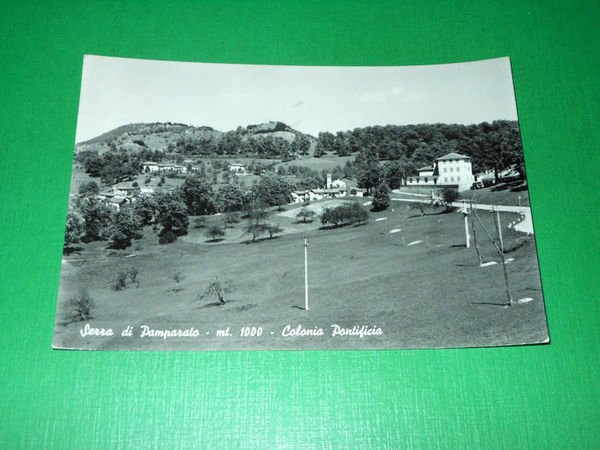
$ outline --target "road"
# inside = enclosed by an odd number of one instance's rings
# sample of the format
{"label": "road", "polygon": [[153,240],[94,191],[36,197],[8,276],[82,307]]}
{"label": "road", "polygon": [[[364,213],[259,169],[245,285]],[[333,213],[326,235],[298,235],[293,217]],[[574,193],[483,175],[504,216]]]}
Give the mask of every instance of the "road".
{"label": "road", "polygon": [[[514,228],[515,230],[529,234],[534,234],[533,224],[530,207],[524,206],[492,205],[475,203],[471,206],[477,210],[481,210],[507,212],[517,213],[522,216],[522,220],[514,224]],[[412,203],[419,203],[430,204],[432,199],[408,199],[391,197],[391,200]],[[466,206],[469,208],[469,203],[461,201],[451,203],[451,206],[459,208]]]}

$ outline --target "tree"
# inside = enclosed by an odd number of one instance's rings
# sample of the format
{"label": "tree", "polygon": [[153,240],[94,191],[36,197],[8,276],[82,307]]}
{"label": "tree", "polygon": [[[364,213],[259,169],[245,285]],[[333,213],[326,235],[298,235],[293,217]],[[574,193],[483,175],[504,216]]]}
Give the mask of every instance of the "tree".
{"label": "tree", "polygon": [[388,208],[390,204],[390,200],[389,189],[386,184],[381,184],[377,189],[373,197],[372,203],[372,207],[373,211],[382,211]]}
{"label": "tree", "polygon": [[305,207],[300,210],[296,216],[297,218],[301,218],[303,222],[304,223],[306,223],[310,218],[310,222],[315,215],[316,215],[315,211],[309,209]]}
{"label": "tree", "polygon": [[266,230],[269,235],[269,238],[272,239],[275,234],[279,234],[283,231],[281,227],[279,225],[275,224],[266,224],[265,227]]}
{"label": "tree", "polygon": [[357,171],[358,185],[359,187],[367,189],[368,193],[371,193],[371,189],[381,183],[382,176],[382,172],[380,167],[376,150],[372,149],[363,149],[356,158],[355,165]]}
{"label": "tree", "polygon": [[83,236],[85,232],[85,222],[81,214],[74,210],[70,209],[67,216],[64,244],[63,249],[66,253],[70,252],[74,244],[80,243]]}
{"label": "tree", "polygon": [[352,224],[363,223],[367,221],[369,216],[367,210],[357,202],[350,203],[347,203],[334,208],[325,208],[321,216],[321,222],[323,225],[332,224],[336,227],[343,224]]}
{"label": "tree", "polygon": [[321,215],[321,222],[323,225],[332,224],[337,227],[341,223],[342,219],[337,208],[325,208]]}
{"label": "tree", "polygon": [[158,209],[158,214],[157,221],[163,227],[160,233],[161,236],[169,232],[172,233],[176,237],[187,233],[189,222],[188,211],[185,204],[177,194],[167,193],[155,195],[157,201]]}
{"label": "tree", "polygon": [[244,230],[244,234],[248,234],[252,236],[252,242],[255,242],[257,237],[258,237],[266,231],[266,225],[264,224],[258,224],[249,222],[246,226]]}
{"label": "tree", "polygon": [[402,184],[404,177],[405,172],[402,161],[390,161],[384,165],[383,171],[385,180],[388,185],[390,189],[398,189]]}
{"label": "tree", "polygon": [[329,152],[333,152],[334,150],[335,135],[329,132],[320,132],[318,135],[317,141],[314,152],[313,157],[318,158],[324,155]]}
{"label": "tree", "polygon": [[212,281],[211,281],[204,291],[196,297],[200,301],[206,298],[216,298],[221,306],[226,303],[225,296],[233,291],[233,284],[229,279],[217,277]]}
{"label": "tree", "polygon": [[255,185],[253,186],[251,190],[255,200],[268,206],[277,206],[286,204],[291,201],[291,193],[293,189],[289,183],[283,178],[275,174],[269,174],[261,177],[260,181]]}
{"label": "tree", "polygon": [[94,181],[88,181],[90,182],[85,182],[80,185],[79,190],[79,195],[85,196],[86,195],[91,195],[98,194],[100,190],[98,184]]}
{"label": "tree", "polygon": [[239,186],[232,184],[228,184],[221,187],[217,193],[215,202],[219,211],[224,212],[239,211],[243,209],[245,198],[244,193]]}
{"label": "tree", "polygon": [[225,235],[225,231],[222,226],[221,226],[217,224],[212,224],[214,225],[209,226],[206,232],[206,235],[209,239],[210,240],[214,242]]}
{"label": "tree", "polygon": [[248,234],[252,236],[252,242],[255,242],[257,237],[267,231],[267,225],[266,220],[268,217],[268,212],[261,206],[254,204],[250,208],[247,214],[247,224],[244,229],[244,234]]}
{"label": "tree", "polygon": [[115,249],[124,249],[131,245],[132,239],[137,239],[141,238],[141,226],[133,207],[129,206],[123,206],[114,216],[113,227],[112,225],[111,247]]}
{"label": "tree", "polygon": [[338,156],[346,156],[350,154],[350,147],[343,132],[337,132],[333,142],[333,149]]}
{"label": "tree", "polygon": [[186,178],[181,188],[184,200],[190,215],[204,215],[216,213],[216,209],[212,197],[212,190],[209,184],[204,181],[200,176],[196,175],[191,177]]}
{"label": "tree", "polygon": [[369,213],[360,203],[356,202],[352,202],[349,207],[349,212],[347,213],[350,218],[351,223],[364,223],[368,221],[369,217]]}
{"label": "tree", "polygon": [[154,223],[156,216],[158,212],[158,205],[153,195],[142,194],[144,195],[139,195],[133,205],[133,208],[136,215],[137,219],[142,227]]}
{"label": "tree", "polygon": [[110,235],[110,227],[112,223],[113,210],[108,206],[96,198],[90,197],[80,199],[78,205],[84,220],[84,234],[81,241],[88,242],[107,239]]}
{"label": "tree", "polygon": [[83,165],[85,172],[89,174],[92,177],[100,177],[104,166],[103,159],[99,156],[97,152],[86,152],[85,156],[82,154],[83,161]]}
{"label": "tree", "polygon": [[311,143],[309,139],[304,135],[296,135],[296,136],[290,147],[290,152],[293,154],[304,155],[308,154],[310,147]]}
{"label": "tree", "polygon": [[319,188],[323,186],[323,182],[315,177],[310,176],[308,177],[303,178],[298,182],[295,184],[296,190],[306,190],[315,189]]}

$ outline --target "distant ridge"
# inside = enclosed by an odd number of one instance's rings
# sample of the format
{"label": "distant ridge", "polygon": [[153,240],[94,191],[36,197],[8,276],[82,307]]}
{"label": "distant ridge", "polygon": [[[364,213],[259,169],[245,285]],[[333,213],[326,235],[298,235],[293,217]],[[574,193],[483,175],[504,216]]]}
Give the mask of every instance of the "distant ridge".
{"label": "distant ridge", "polygon": [[[154,133],[168,130],[169,128],[173,131],[178,129],[184,130],[188,128],[194,128],[192,126],[180,123],[163,122],[156,122],[152,123],[136,123],[123,125],[88,140],[76,143],[78,145],[95,144],[99,143],[108,144],[126,133],[131,134]],[[209,131],[213,131],[212,127],[202,126],[197,128]]]}

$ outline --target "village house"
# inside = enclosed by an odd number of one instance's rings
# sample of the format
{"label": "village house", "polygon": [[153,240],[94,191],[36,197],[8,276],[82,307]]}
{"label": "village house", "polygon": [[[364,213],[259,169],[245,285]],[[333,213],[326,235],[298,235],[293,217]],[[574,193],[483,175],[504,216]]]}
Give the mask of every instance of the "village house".
{"label": "village house", "polygon": [[112,186],[113,193],[117,196],[126,197],[132,197],[140,193],[140,188],[136,185],[134,186],[132,182],[122,182],[116,184]]}
{"label": "village house", "polygon": [[449,187],[457,188],[459,192],[470,189],[475,180],[472,170],[471,157],[453,152],[436,159],[432,166],[426,166],[417,170],[418,176],[412,176],[407,178],[407,186],[426,186]]}
{"label": "village house", "polygon": [[237,175],[245,175],[246,173],[246,169],[244,165],[239,163],[233,163],[229,165],[229,171],[234,173]]}
{"label": "village house", "polygon": [[96,197],[97,198],[105,203],[105,204],[118,210],[124,205],[128,203],[132,202],[133,199],[131,198],[116,194],[114,190],[108,191],[102,191],[97,194]]}
{"label": "village house", "polygon": [[141,164],[141,169],[142,173],[169,173],[167,172],[175,173],[184,174],[188,172],[187,167],[173,163],[159,163],[151,161],[146,161]]}
{"label": "village house", "polygon": [[346,183],[338,179],[332,182],[332,176],[328,173],[327,178],[326,187],[307,190],[296,191],[292,192],[292,198],[294,203],[300,203],[308,201],[320,200],[326,198],[334,198],[343,197],[347,195]]}
{"label": "village house", "polygon": [[123,206],[131,202],[131,200],[125,197],[115,196],[106,201],[107,204],[112,207],[118,210]]}
{"label": "village house", "polygon": [[155,190],[153,187],[149,186],[141,186],[140,189],[140,193],[143,194],[154,194]]}

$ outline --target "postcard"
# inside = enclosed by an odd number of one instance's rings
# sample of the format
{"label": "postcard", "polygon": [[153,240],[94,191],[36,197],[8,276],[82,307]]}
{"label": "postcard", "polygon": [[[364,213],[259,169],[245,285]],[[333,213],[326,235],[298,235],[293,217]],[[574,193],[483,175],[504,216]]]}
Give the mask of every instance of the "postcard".
{"label": "postcard", "polygon": [[516,103],[509,58],[426,66],[386,67],[324,67],[245,65],[157,61],[87,55],[84,61],[53,346],[58,349],[113,350],[199,350],[384,349],[482,347],[549,343],[549,339]]}

